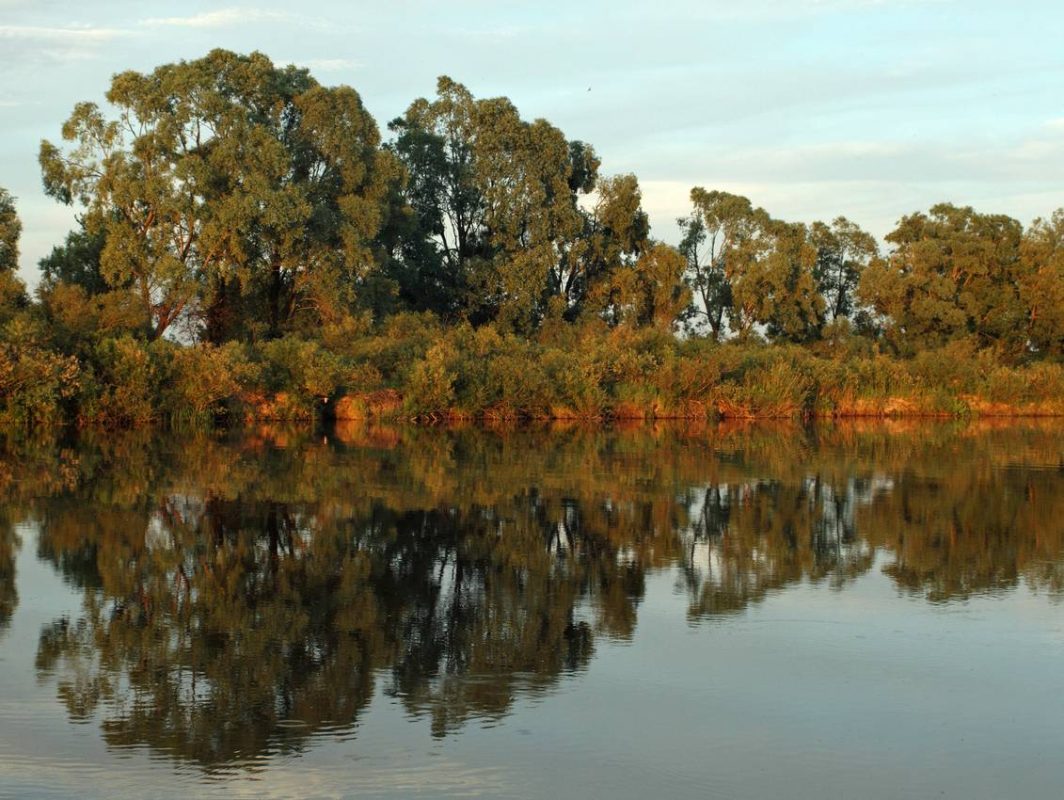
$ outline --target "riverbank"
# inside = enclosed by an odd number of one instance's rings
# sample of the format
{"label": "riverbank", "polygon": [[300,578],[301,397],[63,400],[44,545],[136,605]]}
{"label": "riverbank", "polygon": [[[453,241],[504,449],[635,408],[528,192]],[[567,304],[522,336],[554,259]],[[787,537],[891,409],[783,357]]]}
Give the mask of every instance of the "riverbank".
{"label": "riverbank", "polygon": [[0,425],[23,429],[68,424],[114,428],[153,424],[239,425],[245,422],[325,419],[514,420],[796,419],[862,417],[1064,416],[1064,365],[1052,361],[1005,364],[992,352],[961,342],[906,358],[884,352],[877,342],[855,336],[818,346],[680,339],[668,332],[565,325],[532,339],[499,332],[494,326],[446,328],[420,315],[399,315],[374,332],[314,340],[290,336],[257,344],[191,345],[118,337],[63,351],[29,344],[0,351]]}

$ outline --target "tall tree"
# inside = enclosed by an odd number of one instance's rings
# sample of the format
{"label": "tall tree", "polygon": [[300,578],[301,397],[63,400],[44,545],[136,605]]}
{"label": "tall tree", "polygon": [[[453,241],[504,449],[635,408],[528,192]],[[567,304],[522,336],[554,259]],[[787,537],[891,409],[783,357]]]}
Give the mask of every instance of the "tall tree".
{"label": "tall tree", "polygon": [[0,186],[0,271],[16,271],[18,267],[19,247],[19,240],[22,228],[15,205],[14,199],[6,189]]}
{"label": "tall tree", "polygon": [[437,83],[437,97],[433,102],[421,97],[412,103],[403,116],[392,121],[388,127],[397,135],[391,147],[407,170],[406,197],[414,212],[416,224],[403,244],[406,251],[400,255],[412,279],[403,287],[414,284],[423,296],[411,296],[412,303],[443,313],[459,312],[466,300],[464,293],[471,261],[491,258],[491,249],[486,240],[485,203],[476,175],[474,151],[477,129],[476,102],[466,87],[442,76]]}
{"label": "tall tree", "polygon": [[81,287],[88,295],[97,295],[106,292],[109,287],[101,269],[101,259],[105,242],[105,231],[102,227],[91,231],[83,225],[69,232],[63,244],[54,246],[50,254],[41,259],[39,264],[44,284],[51,285],[62,283]]}
{"label": "tall tree", "polygon": [[809,231],[810,241],[816,249],[816,262],[814,273],[817,286],[825,301],[825,322],[851,317],[855,309],[855,294],[862,272],[878,255],[878,246],[872,236],[844,217],[839,216],[830,225],[818,221],[813,223]]}
{"label": "tall tree", "polygon": [[895,248],[886,261],[871,263],[863,273],[858,291],[862,300],[890,319],[886,334],[903,348],[938,346],[955,339],[973,337],[982,346],[993,346],[1015,355],[1026,347],[1027,319],[1019,293],[1021,271],[1020,248],[1022,229],[1019,222],[1005,215],[980,214],[969,208],[940,203],[926,212],[905,216],[886,238]]}
{"label": "tall tree", "polygon": [[687,264],[686,260],[676,248],[662,243],[654,243],[645,247],[639,258],[632,263],[622,265],[597,284],[594,293],[608,322],[615,324],[625,324],[636,327],[652,327],[662,331],[672,331],[682,312],[691,302],[690,292],[683,279]]}
{"label": "tall tree", "polygon": [[25,287],[17,275],[19,251],[19,243],[22,227],[15,205],[15,200],[6,189],[0,186],[0,322],[4,321],[14,312],[25,305],[27,301]]}
{"label": "tall tree", "polygon": [[[649,248],[649,219],[641,205],[641,193],[636,176],[628,174],[600,179],[596,187],[596,200],[590,211],[584,211],[584,228],[580,236],[569,245],[551,276],[549,293],[563,298],[570,318],[578,316],[593,295],[601,295],[601,289],[610,290],[616,286],[615,275],[622,270],[628,272],[639,271],[640,256]],[[600,297],[590,304],[600,311]]]}
{"label": "tall tree", "polygon": [[719,339],[724,333],[728,314],[733,305],[732,284],[756,255],[758,243],[769,220],[768,214],[762,208],[755,208],[747,198],[722,191],[707,191],[699,186],[690,190],[693,210],[690,216],[678,220],[683,237],[679,248],[688,260],[687,282],[696,301],[689,311],[689,318],[708,325],[713,339]]}
{"label": "tall tree", "polygon": [[[389,159],[379,153],[379,132],[352,88],[321,88],[302,68],[277,68],[261,53],[244,56],[217,49],[199,60],[161,66],[148,75],[129,71],[115,76],[106,97],[118,116],[109,120],[95,103],[79,103],[63,128],[63,138],[72,145],[66,152],[45,140],[40,153],[46,191],[61,201],[82,206],[88,232],[104,231],[105,243],[100,256],[101,273],[111,287],[131,285],[151,338],[163,335],[183,314],[206,314],[214,338],[257,328],[278,336],[301,311],[319,319],[335,314],[373,263],[371,244],[379,227]],[[233,297],[247,301],[247,314],[222,326],[217,321],[219,305],[233,305]]]}
{"label": "tall tree", "polygon": [[815,337],[821,328],[825,302],[818,292],[814,278],[817,251],[810,241],[806,225],[772,220],[766,224],[762,233],[755,241],[761,248],[743,263],[744,268],[732,278],[733,306],[731,316],[733,325],[741,335],[749,333],[754,323],[764,325],[767,333],[773,338],[805,343]]}
{"label": "tall tree", "polygon": [[475,99],[467,88],[446,77],[439,78],[435,100],[418,99],[390,127],[398,135],[392,147],[409,174],[406,196],[416,217],[418,243],[406,249],[408,255],[427,257],[422,266],[412,264],[402,271],[436,299],[436,310],[478,321],[500,319],[521,329],[534,324],[552,290],[575,302],[570,293],[584,291],[571,250],[584,232],[585,221],[577,200],[594,189],[599,161],[587,144],[567,141],[561,131],[543,120],[524,121],[508,98]]}
{"label": "tall tree", "polygon": [[1037,219],[1025,233],[1021,246],[1022,274],[1019,287],[1022,303],[1027,315],[1027,329],[1030,344],[1038,353],[1057,360],[1064,359],[1064,209],[1059,209],[1048,219]]}

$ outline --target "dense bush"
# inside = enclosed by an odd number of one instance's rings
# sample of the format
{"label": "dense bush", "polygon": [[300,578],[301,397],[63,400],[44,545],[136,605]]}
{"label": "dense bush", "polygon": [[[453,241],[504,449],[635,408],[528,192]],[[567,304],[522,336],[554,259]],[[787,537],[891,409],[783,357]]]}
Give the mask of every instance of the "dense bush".
{"label": "dense bush", "polygon": [[5,326],[0,344],[0,424],[15,428],[54,425],[63,419],[63,406],[79,389],[80,371],[77,359],[56,352],[41,344],[40,331],[23,319],[15,319]]}
{"label": "dense bush", "polygon": [[394,317],[336,353],[316,341],[291,335],[254,345],[185,345],[163,339],[150,343],[126,333],[116,336],[98,334],[82,343],[79,356],[63,354],[45,334],[46,324],[24,313],[7,322],[0,345],[0,416],[5,426],[39,426],[68,420],[107,426],[137,425],[152,421],[209,423],[244,419],[309,419],[326,414],[344,397],[343,414],[357,416],[401,415],[429,420],[447,418],[666,418],[852,416],[932,414],[1064,414],[1064,365],[1043,362],[1011,367],[964,339],[907,359],[843,346],[831,354],[797,345],[684,340],[647,329],[611,329],[604,325],[574,325],[568,334],[528,339],[490,325],[443,327],[424,314]]}
{"label": "dense bush", "polygon": [[224,415],[231,410],[240,398],[242,386],[251,383],[256,371],[248,361],[244,346],[232,343],[219,347],[204,345],[185,347],[161,339],[153,344],[150,349],[157,389],[158,406],[161,413],[173,421],[205,422]]}
{"label": "dense bush", "polygon": [[155,394],[156,381],[155,369],[146,344],[129,336],[104,339],[98,343],[87,360],[84,377],[77,398],[79,421],[114,426],[141,424],[159,417],[159,406]]}

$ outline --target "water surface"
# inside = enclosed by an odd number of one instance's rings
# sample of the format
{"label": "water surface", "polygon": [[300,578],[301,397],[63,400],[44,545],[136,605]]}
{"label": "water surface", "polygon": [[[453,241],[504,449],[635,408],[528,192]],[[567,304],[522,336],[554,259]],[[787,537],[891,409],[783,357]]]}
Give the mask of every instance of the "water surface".
{"label": "water surface", "polygon": [[313,431],[271,429],[217,436],[134,433],[9,443],[0,460],[0,795],[16,797],[382,796],[839,797],[1059,797],[1064,771],[1064,424],[878,423],[822,426],[457,429],[350,427]]}

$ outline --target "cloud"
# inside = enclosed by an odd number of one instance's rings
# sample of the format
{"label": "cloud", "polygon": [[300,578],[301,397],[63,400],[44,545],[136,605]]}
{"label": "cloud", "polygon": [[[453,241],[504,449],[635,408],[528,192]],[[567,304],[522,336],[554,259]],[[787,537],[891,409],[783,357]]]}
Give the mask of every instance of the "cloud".
{"label": "cloud", "polygon": [[40,59],[63,61],[91,58],[99,54],[101,49],[115,40],[128,35],[129,31],[118,28],[100,27],[63,27],[12,25],[0,25],[0,63],[17,65],[35,62]]}
{"label": "cloud", "polygon": [[696,13],[704,18],[729,19],[781,19],[837,13],[859,12],[889,7],[906,7],[940,5],[952,2],[952,0],[748,0],[744,3],[706,3]]}
{"label": "cloud", "polygon": [[1047,215],[1062,202],[1059,187],[1064,180],[1064,137],[1054,138],[1031,135],[1006,142],[991,140],[973,142],[964,148],[946,140],[919,143],[849,142],[773,148],[752,147],[719,152],[701,161],[686,163],[687,178],[641,179],[643,205],[651,219],[654,235],[675,244],[678,237],[675,218],[690,212],[689,190],[696,185],[743,194],[778,218],[796,221],[828,220],[842,213],[880,238],[891,230],[901,216],[943,201],[973,206],[982,211],[1008,214],[1026,223],[1036,217]]}
{"label": "cloud", "polygon": [[288,12],[232,7],[186,16],[177,16],[143,19],[139,24],[145,27],[178,27],[198,29],[218,29],[258,22],[279,22],[308,24],[313,21]]}
{"label": "cloud", "polygon": [[84,27],[63,27],[0,25],[0,40],[41,42],[48,43],[93,45],[107,43],[119,37],[127,35],[128,31],[116,28]]}

